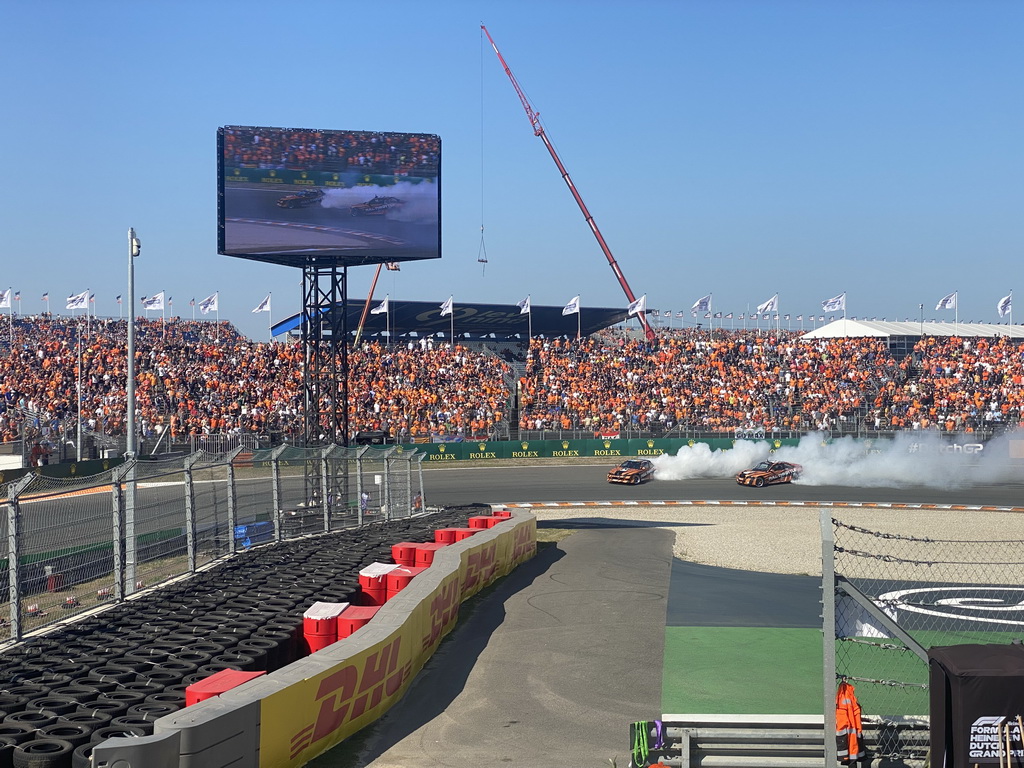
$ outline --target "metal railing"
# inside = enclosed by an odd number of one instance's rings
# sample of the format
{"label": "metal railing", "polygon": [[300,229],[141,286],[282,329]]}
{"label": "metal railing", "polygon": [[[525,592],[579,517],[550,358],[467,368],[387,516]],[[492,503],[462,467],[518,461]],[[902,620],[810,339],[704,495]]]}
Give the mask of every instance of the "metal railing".
{"label": "metal railing", "polygon": [[287,446],[247,452],[240,446],[227,453],[198,452],[153,460],[130,460],[109,471],[88,477],[54,478],[31,473],[0,487],[0,589],[6,586],[9,604],[5,619],[0,612],[0,642],[21,640],[26,634],[96,607],[99,602],[124,600],[135,592],[196,571],[213,561],[260,544],[410,516],[425,509],[421,453],[393,448],[331,446],[309,450]]}

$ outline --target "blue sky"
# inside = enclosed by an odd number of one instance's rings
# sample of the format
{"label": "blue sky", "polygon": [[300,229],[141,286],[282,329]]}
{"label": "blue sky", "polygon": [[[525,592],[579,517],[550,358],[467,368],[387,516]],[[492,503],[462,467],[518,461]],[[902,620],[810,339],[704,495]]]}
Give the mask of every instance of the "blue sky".
{"label": "blue sky", "polygon": [[[617,280],[478,26],[485,23],[532,103],[635,294],[648,294],[648,306],[682,311],[710,292],[715,310],[743,313],[778,292],[781,313],[819,313],[821,301],[846,291],[848,315],[897,317],[953,319],[953,311],[933,311],[940,297],[958,290],[958,319],[996,322],[996,302],[1019,284],[1024,243],[1024,4],[1011,0],[701,0],[609,2],[242,2],[40,2],[0,4],[0,26],[8,32],[0,57],[4,77],[4,179],[0,189],[1,284],[22,292],[21,312],[39,312],[44,291],[61,314],[65,297],[89,288],[96,293],[98,314],[118,316],[115,295],[126,293],[126,231],[132,225],[144,244],[136,269],[137,296],[165,290],[179,315],[190,316],[189,300],[220,291],[220,316],[255,338],[267,339],[267,317],[250,311],[272,290],[274,321],[300,309],[299,272],[216,254],[216,128],[226,124],[437,133],[443,141],[442,258],[381,275],[377,298],[515,303],[530,293],[533,304],[562,305],[579,293],[582,306],[626,306]],[[350,295],[365,298],[374,269],[351,270]],[[478,263],[482,224],[488,264]]]}

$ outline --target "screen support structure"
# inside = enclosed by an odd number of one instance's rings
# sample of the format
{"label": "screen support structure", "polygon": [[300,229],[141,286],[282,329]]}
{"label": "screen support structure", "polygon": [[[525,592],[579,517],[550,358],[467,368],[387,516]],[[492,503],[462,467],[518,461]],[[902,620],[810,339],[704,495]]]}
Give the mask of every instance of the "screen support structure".
{"label": "screen support structure", "polygon": [[[324,447],[334,444],[348,447],[350,434],[348,412],[349,390],[348,325],[346,312],[333,310],[347,306],[347,269],[329,261],[319,264],[314,257],[303,268],[303,321],[301,327],[301,341],[303,349],[304,429],[305,448]],[[305,494],[308,505],[321,505],[320,462],[306,462]],[[339,498],[333,479],[328,479],[329,497]]]}

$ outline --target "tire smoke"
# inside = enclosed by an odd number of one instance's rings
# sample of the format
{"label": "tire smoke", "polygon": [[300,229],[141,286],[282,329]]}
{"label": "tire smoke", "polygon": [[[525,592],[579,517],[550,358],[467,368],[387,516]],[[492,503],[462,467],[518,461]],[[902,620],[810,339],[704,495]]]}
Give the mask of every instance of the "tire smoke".
{"label": "tire smoke", "polygon": [[683,447],[673,456],[667,454],[657,457],[655,479],[727,478],[769,457],[803,465],[803,472],[796,484],[862,487],[909,487],[958,488],[997,482],[1024,482],[1024,432],[1018,430],[1004,434],[986,442],[972,441],[970,435],[959,434],[954,441],[931,432],[900,432],[894,438],[858,439],[847,437],[833,440],[814,434],[804,436],[796,446],[776,446],[768,441],[739,440],[728,450],[713,450],[703,443]]}

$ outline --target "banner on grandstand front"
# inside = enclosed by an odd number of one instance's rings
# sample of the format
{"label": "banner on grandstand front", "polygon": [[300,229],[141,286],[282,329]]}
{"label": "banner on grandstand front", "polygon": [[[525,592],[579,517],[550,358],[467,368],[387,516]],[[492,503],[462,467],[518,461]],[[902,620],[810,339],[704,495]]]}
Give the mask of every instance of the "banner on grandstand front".
{"label": "banner on grandstand front", "polygon": [[[653,457],[666,453],[675,455],[681,447],[703,443],[713,450],[731,449],[737,440],[733,438],[714,438],[698,440],[677,438],[671,439],[639,438],[619,439],[605,438],[603,439],[511,441],[467,441],[459,443],[417,444],[399,446],[400,450],[423,452],[427,464],[454,461],[471,461],[497,459],[534,459],[604,457],[616,462],[626,457]],[[798,439],[771,439],[774,447],[798,444]]]}

